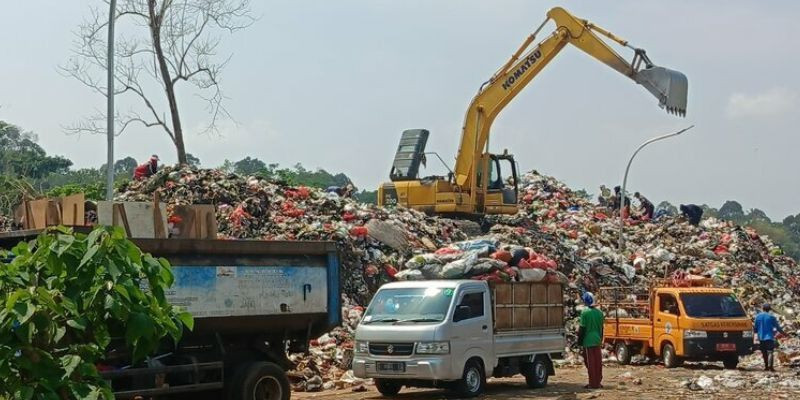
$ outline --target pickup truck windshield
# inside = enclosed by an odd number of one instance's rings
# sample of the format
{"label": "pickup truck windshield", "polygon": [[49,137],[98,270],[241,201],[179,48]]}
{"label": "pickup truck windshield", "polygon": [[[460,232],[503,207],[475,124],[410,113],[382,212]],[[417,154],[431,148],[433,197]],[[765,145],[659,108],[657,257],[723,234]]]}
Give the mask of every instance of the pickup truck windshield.
{"label": "pickup truck windshield", "polygon": [[721,317],[745,317],[746,315],[740,303],[733,294],[688,293],[680,294],[680,296],[687,314],[692,317],[702,318]]}
{"label": "pickup truck windshield", "polygon": [[384,289],[379,291],[372,300],[362,320],[364,324],[377,323],[430,323],[444,320],[452,301],[454,290],[450,288],[406,288],[402,289]]}

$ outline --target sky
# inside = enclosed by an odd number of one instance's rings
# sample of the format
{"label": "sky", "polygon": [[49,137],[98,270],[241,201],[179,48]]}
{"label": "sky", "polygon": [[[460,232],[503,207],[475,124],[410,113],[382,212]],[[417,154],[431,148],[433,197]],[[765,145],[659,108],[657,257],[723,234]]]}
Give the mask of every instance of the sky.
{"label": "sky", "polygon": [[[480,85],[492,75],[543,20],[548,9],[558,4],[645,49],[655,64],[684,72],[690,81],[687,118],[668,116],[646,90],[575,48],[566,48],[500,115],[492,127],[491,151],[511,151],[524,171],[534,169],[561,179],[572,187],[597,193],[599,184],[619,185],[629,157],[642,141],[692,125],[697,126],[685,134],[647,147],[635,158],[628,180],[629,189],[641,192],[653,202],[694,203],[720,207],[725,200],[736,199],[746,208],[760,208],[775,220],[800,212],[800,176],[797,162],[800,95],[800,44],[789,34],[800,12],[800,1],[649,1],[397,0],[275,1],[255,0],[252,11],[260,18],[249,28],[221,37],[220,58],[231,56],[221,80],[233,121],[222,121],[218,136],[201,132],[209,117],[188,86],[179,90],[188,151],[208,167],[250,156],[288,166],[296,164],[348,174],[360,188],[374,188],[387,179],[399,136],[404,129],[425,128],[432,133],[426,150],[437,152],[452,165],[466,108]],[[76,28],[97,0],[0,1],[0,118],[37,134],[41,145],[50,153],[67,156],[79,167],[96,167],[106,161],[106,138],[101,135],[67,135],[64,128],[105,107],[105,98],[58,72],[69,58]],[[176,162],[174,147],[162,130],[135,127],[117,137],[116,154],[142,160],[155,152],[167,163]],[[539,37],[555,29],[550,23]],[[617,48],[627,59],[633,54]]]}

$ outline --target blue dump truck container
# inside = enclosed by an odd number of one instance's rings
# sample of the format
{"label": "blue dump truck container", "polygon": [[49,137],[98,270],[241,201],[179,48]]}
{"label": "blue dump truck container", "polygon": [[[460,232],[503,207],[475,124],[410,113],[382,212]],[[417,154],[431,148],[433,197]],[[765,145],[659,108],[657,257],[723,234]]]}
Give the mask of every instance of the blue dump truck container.
{"label": "blue dump truck container", "polygon": [[[185,332],[177,346],[169,342],[164,343],[160,352],[141,363],[132,364],[123,343],[112,341],[102,375],[111,382],[116,398],[169,398],[184,394],[193,399],[204,398],[239,400],[266,399],[286,400],[291,396],[286,371],[292,367],[286,352],[306,352],[310,339],[320,336],[341,322],[341,313],[338,252],[333,242],[193,240],[168,239],[133,239],[143,251],[170,261],[176,282],[167,294],[171,302],[190,311],[196,320],[194,330]],[[0,241],[0,247],[9,248],[9,238]],[[15,240],[26,240],[28,235],[13,235]]]}

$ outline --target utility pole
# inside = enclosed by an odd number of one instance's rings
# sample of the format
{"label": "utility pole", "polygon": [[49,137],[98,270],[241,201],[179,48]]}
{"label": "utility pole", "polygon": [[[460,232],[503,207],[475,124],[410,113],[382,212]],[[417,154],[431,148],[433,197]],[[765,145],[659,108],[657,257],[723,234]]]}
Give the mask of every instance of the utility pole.
{"label": "utility pole", "polygon": [[114,167],[114,136],[115,132],[114,119],[115,114],[114,109],[114,34],[115,18],[116,0],[109,0],[110,6],[108,28],[108,43],[107,66],[107,161],[106,200],[113,201]]}
{"label": "utility pole", "polygon": [[625,172],[619,201],[620,207],[618,211],[619,213],[619,232],[618,249],[621,254],[624,249],[624,220],[622,214],[622,210],[625,206],[626,190],[627,178],[632,163],[637,154],[645,147],[651,143],[679,135],[693,128],[695,126],[693,125],[679,131],[653,138],[645,142],[638,147],[631,157],[627,165]]}

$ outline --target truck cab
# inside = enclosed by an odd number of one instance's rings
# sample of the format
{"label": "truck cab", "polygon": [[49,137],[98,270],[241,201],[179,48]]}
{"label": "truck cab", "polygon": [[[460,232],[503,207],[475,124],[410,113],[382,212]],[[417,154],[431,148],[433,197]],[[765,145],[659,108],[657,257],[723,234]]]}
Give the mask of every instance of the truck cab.
{"label": "truck cab", "polygon": [[608,312],[604,330],[604,341],[614,346],[619,361],[624,364],[629,363],[633,352],[662,358],[666,367],[670,368],[680,365],[682,361],[722,361],[726,368],[736,368],[739,357],[753,353],[753,324],[731,289],[711,287],[707,282],[687,286],[655,287],[651,289],[646,303],[636,304],[635,295],[614,296],[616,301],[605,301],[601,302]]}
{"label": "truck cab", "polygon": [[357,328],[353,372],[359,378],[374,378],[378,391],[387,396],[396,395],[403,386],[441,387],[455,390],[465,398],[481,394],[488,376],[503,377],[522,373],[531,387],[543,387],[554,372],[551,358],[561,354],[565,344],[564,336],[562,288],[560,284],[536,283],[498,283],[491,286],[485,281],[463,280],[443,280],[437,281],[397,282],[385,285],[376,293]]}

